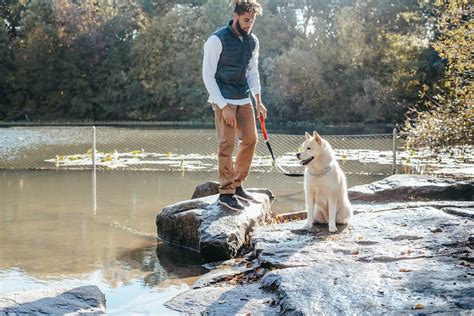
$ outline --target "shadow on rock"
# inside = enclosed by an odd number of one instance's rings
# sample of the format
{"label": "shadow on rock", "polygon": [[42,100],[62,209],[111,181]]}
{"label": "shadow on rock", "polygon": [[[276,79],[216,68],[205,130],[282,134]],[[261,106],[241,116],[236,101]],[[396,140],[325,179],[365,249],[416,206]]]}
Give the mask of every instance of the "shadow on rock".
{"label": "shadow on rock", "polygon": [[290,232],[297,235],[305,235],[314,236],[318,238],[319,239],[323,240],[329,237],[333,237],[338,235],[336,234],[342,233],[347,229],[348,225],[346,224],[338,224],[337,227],[338,231],[337,233],[333,233],[329,232],[328,226],[327,224],[323,224],[315,223],[311,229],[308,229],[303,226],[300,228],[291,229]]}
{"label": "shadow on rock", "polygon": [[71,314],[75,315],[84,314],[105,314],[105,296],[97,286],[82,286],[65,291],[60,289],[54,290],[37,290],[18,293],[13,293],[0,296],[0,314],[11,315],[53,314],[58,315]]}

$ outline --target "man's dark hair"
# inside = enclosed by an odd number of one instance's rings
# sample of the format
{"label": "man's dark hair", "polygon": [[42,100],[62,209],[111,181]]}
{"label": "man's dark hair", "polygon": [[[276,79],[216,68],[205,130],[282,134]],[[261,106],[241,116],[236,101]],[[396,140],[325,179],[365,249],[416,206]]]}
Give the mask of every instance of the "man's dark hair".
{"label": "man's dark hair", "polygon": [[231,4],[235,10],[233,11],[239,15],[241,15],[248,12],[249,13],[253,13],[257,15],[261,15],[262,13],[262,8],[260,4],[254,0],[231,0]]}

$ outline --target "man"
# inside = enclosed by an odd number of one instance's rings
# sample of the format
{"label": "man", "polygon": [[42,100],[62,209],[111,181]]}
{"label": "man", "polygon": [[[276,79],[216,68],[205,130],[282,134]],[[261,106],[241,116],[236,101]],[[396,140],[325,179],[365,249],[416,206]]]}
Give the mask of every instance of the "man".
{"label": "man", "polygon": [[[261,102],[258,63],[259,42],[256,36],[251,31],[257,15],[261,15],[262,9],[260,4],[253,0],[235,0],[231,2],[233,9],[233,18],[228,25],[215,31],[204,44],[203,73],[203,78],[215,115],[215,122],[219,147],[218,157],[219,189],[220,193],[218,203],[236,211],[243,210],[245,205],[254,200],[250,194],[242,188],[242,184],[247,178],[257,142],[257,133],[255,119],[255,114],[250,97],[251,92],[255,100],[257,113],[266,118],[267,110]],[[232,159],[232,154],[236,135],[239,139],[239,148],[234,166]]]}

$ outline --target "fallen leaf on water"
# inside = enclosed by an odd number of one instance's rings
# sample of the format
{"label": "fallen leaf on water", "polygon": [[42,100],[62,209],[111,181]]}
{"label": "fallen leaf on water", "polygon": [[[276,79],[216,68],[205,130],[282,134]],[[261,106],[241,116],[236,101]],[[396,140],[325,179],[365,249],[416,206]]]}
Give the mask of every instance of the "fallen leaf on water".
{"label": "fallen leaf on water", "polygon": [[419,303],[417,304],[416,305],[411,308],[413,309],[423,309],[424,307],[424,305]]}
{"label": "fallen leaf on water", "polygon": [[401,268],[400,267],[399,272],[411,272],[414,270],[405,268]]}

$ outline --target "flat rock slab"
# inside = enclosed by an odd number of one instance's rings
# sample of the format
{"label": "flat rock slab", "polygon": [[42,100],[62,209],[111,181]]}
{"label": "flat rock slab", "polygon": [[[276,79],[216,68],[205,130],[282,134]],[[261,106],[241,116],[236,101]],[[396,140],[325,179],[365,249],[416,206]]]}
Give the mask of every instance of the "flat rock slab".
{"label": "flat rock slab", "polygon": [[187,315],[278,315],[279,307],[275,305],[276,300],[276,296],[270,292],[262,290],[259,283],[246,284],[242,285],[238,284],[230,284],[225,282],[203,288],[194,289],[181,294],[165,304],[166,307],[180,312]]}
{"label": "flat rock slab", "polygon": [[42,314],[64,315],[65,314],[71,315],[94,314],[106,314],[106,301],[104,295],[97,286],[83,286],[68,290],[63,289],[47,290],[37,290],[18,293],[9,293],[0,295],[0,314],[13,315],[19,314],[23,315]]}
{"label": "flat rock slab", "polygon": [[258,202],[252,202],[241,213],[217,204],[218,195],[212,195],[175,204],[164,208],[157,216],[156,221],[158,237],[167,242],[199,251],[204,262],[220,261],[235,257],[245,244],[246,238],[253,227],[262,224],[270,215],[271,200],[274,196],[269,190],[261,189],[247,189]]}
{"label": "flat rock slab", "polygon": [[167,302],[165,306],[181,313],[197,315],[277,315],[279,310],[275,294],[261,289],[261,285],[256,280],[265,274],[266,270],[258,268],[257,260],[249,260],[245,258],[236,258],[222,262],[210,264],[204,266],[212,271],[204,275],[192,286],[191,290],[181,294]]}
{"label": "flat rock slab", "polygon": [[362,185],[353,187],[349,189],[349,197],[351,201],[372,201],[417,200],[421,199],[438,200],[457,200],[472,201],[474,192],[473,187],[473,181],[456,181],[455,179],[420,175],[406,175],[394,175],[368,185]]}
{"label": "flat rock slab", "polygon": [[421,206],[407,208],[405,202],[396,206],[393,202],[387,210],[380,206],[372,209],[365,207],[356,214],[348,226],[338,226],[339,234],[328,234],[327,225],[317,225],[310,231],[303,229],[304,221],[300,221],[256,228],[252,235],[252,241],[261,266],[274,269],[262,279],[262,287],[278,295],[281,312],[291,314],[306,314],[323,313],[327,314],[402,313],[470,313],[474,308],[474,275],[471,265],[473,261],[472,249],[474,245],[473,222],[469,216],[452,215],[435,206]]}

